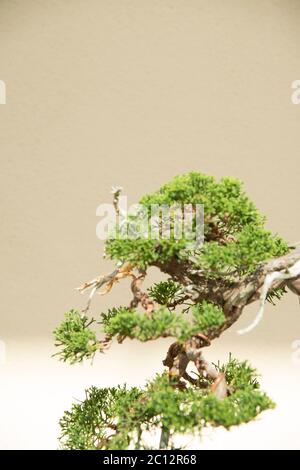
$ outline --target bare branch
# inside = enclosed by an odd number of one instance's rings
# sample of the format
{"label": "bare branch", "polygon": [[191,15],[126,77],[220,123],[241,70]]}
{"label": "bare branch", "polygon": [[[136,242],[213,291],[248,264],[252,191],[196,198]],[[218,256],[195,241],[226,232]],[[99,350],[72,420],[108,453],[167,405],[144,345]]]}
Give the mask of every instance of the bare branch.
{"label": "bare branch", "polygon": [[117,217],[118,218],[120,214],[119,201],[120,194],[123,189],[121,186],[115,186],[117,187],[112,187],[111,192],[113,195],[113,204]]}
{"label": "bare branch", "polygon": [[[221,327],[216,329],[208,336],[212,339],[220,336],[222,332],[229,328],[231,325],[237,321],[242,313],[245,306],[255,301],[260,299],[262,304],[262,300],[267,292],[271,289],[282,287],[286,285],[290,290],[298,295],[300,294],[300,283],[299,279],[300,275],[299,265],[300,259],[300,248],[299,248],[281,257],[273,259],[259,266],[255,272],[246,276],[240,281],[236,283],[233,289],[227,289],[222,292],[223,302],[223,307],[226,318],[225,322]],[[266,281],[267,291],[263,288]],[[260,309],[258,323],[261,317],[261,311]]]}
{"label": "bare branch", "polygon": [[105,285],[105,289],[99,295],[104,295],[110,291],[115,283],[117,283],[120,279],[125,278],[130,276],[134,278],[134,274],[132,272],[133,266],[129,263],[124,263],[119,267],[115,268],[112,272],[106,275],[98,277],[88,282],[86,282],[76,289],[82,293],[87,290],[91,289],[87,304],[83,311],[86,312],[89,308],[93,297],[96,292],[100,288]]}
{"label": "bare branch", "polygon": [[[289,272],[289,275],[283,280],[288,280],[299,276],[291,269],[300,259],[300,250],[299,248],[281,257],[273,259],[258,267],[258,269],[253,273],[247,276],[239,282],[238,282],[233,290],[229,290],[223,294],[225,305],[225,313],[231,311],[233,307],[243,307],[251,302],[260,298],[260,290],[263,286],[267,275],[276,272]],[[278,279],[274,279],[274,283],[279,280]]]}
{"label": "bare branch", "polygon": [[260,307],[256,317],[252,323],[247,327],[243,329],[238,331],[239,334],[244,334],[249,332],[253,330],[263,318],[264,308],[267,296],[269,291],[276,281],[281,280],[290,280],[295,278],[295,277],[300,275],[300,259],[294,265],[287,269],[282,271],[275,271],[266,275],[263,286],[260,298]]}

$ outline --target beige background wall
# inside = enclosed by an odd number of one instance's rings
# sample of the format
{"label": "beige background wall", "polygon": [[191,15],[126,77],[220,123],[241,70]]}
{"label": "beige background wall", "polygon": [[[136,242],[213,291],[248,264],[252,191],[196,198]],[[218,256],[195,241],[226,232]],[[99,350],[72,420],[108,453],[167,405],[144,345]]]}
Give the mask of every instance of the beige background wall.
{"label": "beige background wall", "polygon": [[[217,176],[232,175],[244,180],[247,191],[268,219],[268,226],[292,242],[300,239],[299,204],[299,183],[300,107],[291,103],[291,82],[300,78],[300,2],[296,0],[226,0],[160,0],[59,0],[0,0],[0,77],[7,85],[7,105],[0,105],[1,211],[1,305],[0,338],[6,345],[6,361],[0,362],[0,448],[56,448],[57,420],[75,397],[81,397],[84,387],[122,382],[141,383],[158,369],[168,341],[140,346],[133,342],[115,348],[105,357],[98,358],[93,369],[88,365],[72,368],[49,358],[53,350],[52,331],[69,308],[82,306],[85,300],[73,289],[82,282],[111,267],[101,259],[102,243],[96,237],[96,208],[100,202],[110,202],[110,186],[122,184],[130,202],[135,203],[143,193],[154,190],[178,173],[197,170]],[[264,375],[263,386],[279,403],[276,411],[267,413],[256,422],[229,433],[218,431],[200,447],[286,447],[300,447],[297,425],[299,419],[300,365],[292,361],[292,342],[300,337],[300,314],[297,299],[290,294],[275,308],[268,307],[263,322],[254,332],[243,338],[236,335],[236,325],[216,343],[209,353],[213,359],[225,358],[229,350],[252,361]],[[127,285],[116,288],[109,298],[96,300],[93,312],[128,301]],[[257,310],[253,305],[237,326],[248,323]],[[120,365],[121,356],[128,361]]]}

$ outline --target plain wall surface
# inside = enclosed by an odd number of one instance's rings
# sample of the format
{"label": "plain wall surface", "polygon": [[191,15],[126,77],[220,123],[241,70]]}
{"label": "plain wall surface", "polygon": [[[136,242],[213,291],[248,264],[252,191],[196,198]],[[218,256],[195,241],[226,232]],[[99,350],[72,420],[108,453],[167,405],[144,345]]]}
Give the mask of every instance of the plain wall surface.
{"label": "plain wall surface", "polygon": [[[82,307],[87,299],[73,289],[83,282],[111,269],[112,264],[102,259],[103,244],[96,236],[96,207],[103,202],[111,202],[110,186],[122,185],[130,203],[136,203],[144,193],[153,191],[177,174],[195,170],[221,177],[234,176],[244,181],[247,192],[268,219],[268,227],[292,242],[300,240],[299,201],[300,106],[291,103],[292,82],[300,78],[300,2],[288,0],[215,1],[201,0],[128,0],[59,0],[0,0],[0,79],[6,83],[6,105],[0,105],[1,308],[0,339],[6,350],[6,360],[0,362],[0,421],[0,448],[56,448],[57,422],[64,409],[90,385],[104,385],[121,382],[140,383],[162,368],[161,362],[169,342],[147,343],[126,342],[97,359],[93,368],[88,365],[72,368],[50,357],[54,352],[52,332],[68,309]],[[278,407],[255,422],[226,434],[217,431],[206,445],[213,447],[300,447],[297,426],[299,420],[300,364],[293,362],[293,342],[300,338],[300,312],[296,297],[289,293],[276,307],[267,306],[263,322],[250,334],[241,338],[235,333],[238,328],[249,323],[257,311],[257,305],[250,306],[237,324],[216,342],[209,354],[216,360],[231,351],[250,359],[264,374],[264,389],[277,400]],[[114,288],[109,297],[95,298],[92,311],[94,315],[112,305],[126,304],[130,297],[127,281]],[[289,429],[288,435],[282,436],[281,429]]]}

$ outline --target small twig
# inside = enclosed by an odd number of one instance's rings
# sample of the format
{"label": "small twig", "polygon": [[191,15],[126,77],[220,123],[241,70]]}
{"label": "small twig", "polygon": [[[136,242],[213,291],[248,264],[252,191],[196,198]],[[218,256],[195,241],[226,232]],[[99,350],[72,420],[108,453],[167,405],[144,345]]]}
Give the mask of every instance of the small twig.
{"label": "small twig", "polygon": [[115,186],[117,187],[112,187],[111,192],[113,195],[113,204],[117,217],[118,218],[120,214],[119,201],[120,194],[123,189],[121,186]]}
{"label": "small twig", "polygon": [[289,244],[289,248],[293,249],[294,248],[295,248],[300,245],[300,241],[298,241],[294,243],[290,245]]}

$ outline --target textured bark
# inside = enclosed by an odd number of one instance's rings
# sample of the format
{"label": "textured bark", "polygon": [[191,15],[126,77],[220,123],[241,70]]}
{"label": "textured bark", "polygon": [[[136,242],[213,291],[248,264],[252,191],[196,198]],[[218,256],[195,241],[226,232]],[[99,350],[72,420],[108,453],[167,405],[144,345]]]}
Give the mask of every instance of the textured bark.
{"label": "textured bark", "polygon": [[144,280],[146,275],[146,271],[144,270],[139,270],[139,275],[134,277],[131,283],[131,290],[133,294],[133,298],[130,304],[130,308],[136,308],[140,302],[142,306],[145,309],[148,314],[151,314],[154,309],[154,303],[150,298],[147,293],[142,291],[141,288],[142,283]]}
{"label": "textured bark", "polygon": [[[169,368],[169,375],[171,380],[176,379],[176,386],[183,389],[186,387],[186,383],[180,379],[183,379],[193,385],[199,385],[199,380],[190,376],[186,370],[189,363],[193,362],[195,365],[200,377],[207,379],[213,380],[211,387],[211,392],[219,399],[224,399],[227,395],[227,384],[224,374],[219,372],[215,366],[204,358],[202,351],[203,347],[210,346],[210,341],[204,334],[198,334],[189,339],[182,344],[175,342],[169,348],[167,356],[163,362],[163,364]],[[207,383],[204,387],[208,387]]]}
{"label": "textured bark", "polygon": [[[234,281],[226,279],[208,279],[204,277],[202,273],[192,270],[191,266],[187,263],[181,264],[178,261],[163,265],[157,265],[162,271],[168,273],[173,279],[178,281],[188,288],[190,293],[189,297],[195,302],[206,300],[214,303],[222,307],[226,318],[225,323],[218,328],[211,330],[207,335],[210,340],[220,336],[224,331],[233,325],[239,318],[243,311],[244,307],[260,298],[261,290],[267,275],[274,272],[286,272],[300,260],[300,247],[285,255],[268,261],[259,265],[255,272],[244,276]],[[294,277],[288,279],[277,281],[272,285],[272,289],[286,286],[295,294],[300,295],[300,276]]]}

